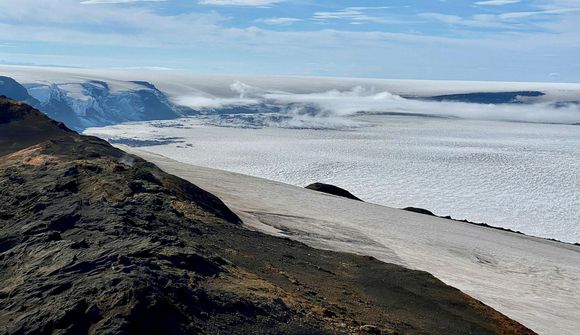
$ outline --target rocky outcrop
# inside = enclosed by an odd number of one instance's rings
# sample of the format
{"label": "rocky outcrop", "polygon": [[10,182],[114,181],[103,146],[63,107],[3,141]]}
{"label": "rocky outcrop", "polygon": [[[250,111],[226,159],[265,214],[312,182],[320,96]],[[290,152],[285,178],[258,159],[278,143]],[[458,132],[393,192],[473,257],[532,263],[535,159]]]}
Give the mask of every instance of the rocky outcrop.
{"label": "rocky outcrop", "polygon": [[26,105],[0,98],[0,334],[371,334],[532,334],[526,328],[426,273],[380,262],[370,257],[316,250],[299,243],[269,236],[244,228],[237,217],[218,198],[183,180],[165,173],[152,164],[115,148],[100,139],[78,135]]}
{"label": "rocky outcrop", "polygon": [[[514,233],[524,235],[522,232],[509,229],[501,227],[492,226],[488,224],[484,223],[474,222],[464,219],[461,220],[453,218],[450,216],[441,216],[437,215],[430,211],[426,209],[414,207],[407,207],[402,210],[413,212],[420,214],[436,217],[449,220],[466,223],[475,225],[487,228],[495,229]],[[558,240],[553,240],[556,241]]]}
{"label": "rocky outcrop", "polygon": [[405,207],[407,208],[403,208],[403,210],[417,213],[432,216],[436,216],[434,213],[426,209],[414,207]]}
{"label": "rocky outcrop", "polygon": [[362,200],[352,194],[348,191],[339,187],[333,185],[321,183],[314,183],[305,187],[305,188],[316,191],[329,194],[346,198],[359,201],[363,201]]}

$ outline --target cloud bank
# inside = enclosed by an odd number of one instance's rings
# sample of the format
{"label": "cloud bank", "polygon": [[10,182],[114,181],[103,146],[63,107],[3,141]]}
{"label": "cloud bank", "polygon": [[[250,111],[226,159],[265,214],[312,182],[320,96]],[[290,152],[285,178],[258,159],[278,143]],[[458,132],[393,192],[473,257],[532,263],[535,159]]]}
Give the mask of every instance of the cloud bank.
{"label": "cloud bank", "polygon": [[[209,115],[219,115],[219,124],[233,126],[246,125],[277,126],[303,128],[325,128],[365,126],[364,122],[356,121],[356,116],[361,114],[427,116],[436,117],[484,120],[565,124],[580,124],[580,104],[576,102],[561,102],[549,101],[521,104],[484,104],[422,100],[406,98],[386,91],[379,91],[371,87],[358,86],[346,91],[333,90],[315,93],[299,94],[288,92],[272,91],[250,86],[241,82],[234,82],[230,88],[237,96],[228,98],[208,96],[184,96],[176,99],[176,102],[204,112]],[[235,114],[244,114],[244,117],[231,116]]]}
{"label": "cloud bank", "polygon": [[475,2],[476,5],[493,6],[501,6],[511,4],[521,3],[521,0],[489,0],[487,1],[481,1]]}
{"label": "cloud bank", "polygon": [[200,0],[199,3],[204,5],[225,6],[252,6],[256,7],[272,5],[278,3],[284,2],[287,0]]}

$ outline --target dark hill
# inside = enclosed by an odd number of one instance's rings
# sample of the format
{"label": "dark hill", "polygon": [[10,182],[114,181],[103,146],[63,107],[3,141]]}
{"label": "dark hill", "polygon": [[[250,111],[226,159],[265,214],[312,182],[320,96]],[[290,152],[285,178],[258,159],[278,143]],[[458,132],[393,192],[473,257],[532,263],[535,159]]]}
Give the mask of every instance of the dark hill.
{"label": "dark hill", "polygon": [[12,99],[28,103],[35,106],[39,106],[39,101],[34,98],[35,97],[30,96],[26,88],[12,78],[4,76],[0,76],[0,95],[8,97]]}
{"label": "dark hill", "polygon": [[333,195],[348,198],[353,200],[362,201],[362,200],[352,194],[348,191],[339,187],[333,185],[321,183],[314,183],[307,186],[305,187],[308,189]]}
{"label": "dark hill", "polygon": [[61,123],[48,119],[44,115],[33,108],[25,104],[5,99],[4,97],[0,97],[0,127],[0,156],[52,139],[58,139],[68,137],[74,137],[76,133],[74,133]]}
{"label": "dark hill", "polygon": [[382,334],[532,334],[526,328],[426,273],[380,262],[372,258],[313,249],[297,242],[273,237],[245,229],[237,217],[216,197],[183,180],[165,173],[153,165],[113,147],[100,139],[78,135],[27,106],[0,98],[0,254],[0,334]]}

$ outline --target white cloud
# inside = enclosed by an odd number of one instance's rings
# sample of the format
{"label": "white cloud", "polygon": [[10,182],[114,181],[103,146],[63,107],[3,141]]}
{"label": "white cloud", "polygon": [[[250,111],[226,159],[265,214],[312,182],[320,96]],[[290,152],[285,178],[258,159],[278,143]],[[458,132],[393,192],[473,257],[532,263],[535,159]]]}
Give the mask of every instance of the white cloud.
{"label": "white cloud", "polygon": [[[224,28],[220,23],[227,19],[214,12],[208,13],[194,13],[175,15],[161,15],[139,7],[120,7],[116,8],[87,6],[73,0],[55,0],[38,2],[37,0],[19,0],[17,4],[0,1],[0,40],[11,41],[29,41],[67,43],[79,43],[85,45],[118,45],[126,47],[163,47],[190,48],[200,46],[200,48],[225,48],[233,46],[237,49],[247,46],[252,52],[295,50],[317,49],[344,45],[346,40],[351,45],[369,44],[376,47],[388,42],[449,43],[458,43],[452,39],[441,37],[399,33],[379,32],[355,32],[332,30],[306,31],[289,31],[279,32],[255,27],[239,28]],[[288,21],[286,17],[281,21]]]}
{"label": "white cloud", "polygon": [[488,28],[520,29],[524,27],[529,27],[533,26],[535,22],[527,19],[559,15],[560,16],[572,13],[580,12],[580,8],[550,8],[536,11],[508,12],[497,14],[478,14],[467,17],[438,13],[421,13],[419,16],[436,20],[447,24],[460,26]]}
{"label": "white cloud", "polygon": [[81,4],[116,4],[127,3],[146,2],[163,2],[168,0],[86,0],[81,2]]}
{"label": "white cloud", "polygon": [[268,18],[260,19],[255,20],[256,22],[271,25],[290,25],[297,22],[303,21],[304,20],[298,18],[282,17],[276,17],[272,18]]}
{"label": "white cloud", "polygon": [[425,18],[433,19],[447,24],[454,25],[466,26],[470,27],[491,28],[517,28],[515,27],[511,27],[500,20],[497,15],[487,14],[483,14],[475,15],[469,18],[465,18],[460,16],[437,13],[422,13],[418,16]]}
{"label": "white cloud", "polygon": [[345,91],[335,90],[311,93],[273,92],[239,82],[235,82],[230,88],[240,96],[235,98],[188,96],[180,97],[177,102],[193,108],[220,108],[226,106],[248,106],[262,103],[269,106],[277,106],[285,113],[302,126],[308,126],[319,127],[330,120],[334,126],[341,118],[351,116],[359,112],[384,113],[404,113],[468,119],[531,122],[575,124],[580,122],[580,106],[573,104],[556,108],[549,102],[540,102],[532,104],[480,104],[456,102],[442,102],[410,99],[385,91],[381,91],[371,87],[357,86]]}
{"label": "white cloud", "polygon": [[17,3],[7,3],[0,1],[0,37],[9,40],[20,40],[74,43],[97,45],[151,46],[178,44],[188,42],[192,33],[196,33],[200,36],[213,33],[218,29],[218,23],[225,19],[216,13],[195,13],[166,16],[138,7],[87,6],[73,0],[55,0],[47,1],[21,0]]}
{"label": "white cloud", "polygon": [[272,5],[278,3],[284,2],[287,0],[199,0],[199,3],[203,5],[226,6],[252,6],[259,7]]}
{"label": "white cloud", "polygon": [[[544,8],[559,13],[537,21],[541,28],[534,31],[499,29],[495,31],[455,29],[455,36],[415,32],[393,33],[379,29],[350,31],[344,24],[341,29],[298,30],[290,29],[276,30],[263,27],[234,27],[222,24],[230,20],[213,10],[175,15],[159,14],[148,6],[92,6],[80,4],[80,0],[22,0],[11,2],[0,0],[0,41],[26,43],[33,47],[35,42],[55,45],[55,49],[44,49],[29,51],[3,49],[0,58],[13,62],[32,62],[40,64],[62,64],[78,66],[120,67],[135,66],[160,66],[218,72],[317,75],[379,76],[395,78],[419,77],[449,79],[546,80],[546,73],[562,72],[562,80],[576,80],[579,69],[574,66],[580,47],[571,41],[580,40],[580,31],[577,14],[564,14],[561,7]],[[501,28],[517,26],[519,20],[490,15],[463,18],[457,16],[439,17],[456,25],[478,24]],[[547,50],[558,55],[558,63],[537,62],[536,58]],[[363,11],[351,8],[363,21],[377,15],[375,11]],[[327,14],[328,20],[340,18],[347,14]]]}
{"label": "white cloud", "polygon": [[501,19],[508,20],[525,18],[544,15],[558,15],[571,13],[580,12],[580,8],[558,8],[554,9],[550,9],[538,11],[514,12],[500,14],[497,16]]}
{"label": "white cloud", "polygon": [[379,7],[348,7],[341,10],[333,11],[315,12],[312,17],[312,19],[317,21],[338,20],[349,20],[352,24],[375,23],[381,23],[385,24],[392,23],[401,23],[400,21],[389,19],[383,16],[371,15],[367,12],[370,11],[391,8],[386,6]]}
{"label": "white cloud", "polygon": [[520,0],[489,0],[487,1],[479,1],[474,3],[477,5],[481,5],[496,6],[500,6],[504,5],[520,3],[522,1]]}

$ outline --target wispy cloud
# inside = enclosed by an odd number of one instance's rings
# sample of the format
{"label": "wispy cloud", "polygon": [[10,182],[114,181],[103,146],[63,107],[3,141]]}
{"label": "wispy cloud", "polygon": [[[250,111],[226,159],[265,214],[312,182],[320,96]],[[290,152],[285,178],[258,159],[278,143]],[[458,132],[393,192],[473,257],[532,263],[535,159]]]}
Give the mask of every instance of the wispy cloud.
{"label": "wispy cloud", "polygon": [[476,5],[491,6],[501,6],[511,4],[521,3],[521,0],[489,0],[487,1],[479,1],[475,2]]}
{"label": "wispy cloud", "polygon": [[580,12],[580,7],[578,8],[563,8],[549,9],[537,11],[515,12],[504,13],[496,16],[499,18],[505,20],[510,20],[526,18],[539,16],[554,15],[559,15],[571,13]]}
{"label": "wispy cloud", "polygon": [[340,20],[346,20],[356,24],[367,23],[379,23],[383,24],[392,23],[397,23],[398,21],[374,14],[370,14],[370,12],[376,13],[377,10],[386,9],[391,8],[387,6],[380,6],[378,7],[348,7],[340,10],[332,11],[321,11],[313,13],[312,19],[317,21]]}
{"label": "wispy cloud", "polygon": [[460,26],[484,28],[520,29],[533,26],[535,22],[528,19],[539,18],[543,18],[580,12],[580,8],[551,8],[542,10],[513,12],[506,12],[498,14],[476,14],[468,17],[439,13],[421,13],[419,16],[436,20],[447,24]]}
{"label": "wispy cloud", "polygon": [[273,18],[264,18],[255,20],[255,22],[262,23],[270,25],[290,25],[294,23],[303,21],[303,19],[287,17],[275,17]]}
{"label": "wispy cloud", "polygon": [[[131,66],[157,66],[223,72],[283,73],[288,74],[377,76],[405,78],[416,77],[464,79],[529,80],[533,74],[542,81],[550,73],[561,73],[560,81],[580,79],[580,68],[577,58],[580,47],[575,41],[580,40],[579,11],[577,0],[546,0],[539,4],[522,3],[507,7],[482,8],[471,3],[458,5],[447,2],[449,13],[430,13],[426,11],[417,18],[417,10],[432,7],[419,5],[410,7],[373,6],[371,1],[361,1],[359,6],[341,8],[333,4],[323,11],[319,5],[302,8],[311,1],[254,0],[206,0],[185,2],[170,0],[151,7],[154,2],[121,0],[32,0],[0,1],[0,43],[11,43],[16,47],[0,48],[0,58],[13,62],[28,62],[88,66],[124,67]],[[260,7],[261,19],[251,8]],[[546,60],[547,50],[556,56]],[[121,5],[97,5],[97,3],[116,3]]]}
{"label": "wispy cloud", "polygon": [[473,15],[473,16],[467,18],[456,15],[445,14],[439,13],[422,13],[418,15],[423,18],[432,19],[446,24],[453,25],[470,27],[501,28],[516,28],[506,24],[500,19],[496,15],[486,14]]}
{"label": "wispy cloud", "polygon": [[258,7],[267,6],[279,3],[285,2],[287,0],[200,0],[199,3],[203,5],[224,6],[241,6]]}
{"label": "wispy cloud", "polygon": [[147,2],[164,2],[168,0],[86,0],[81,2],[81,4],[119,4],[128,3]]}

